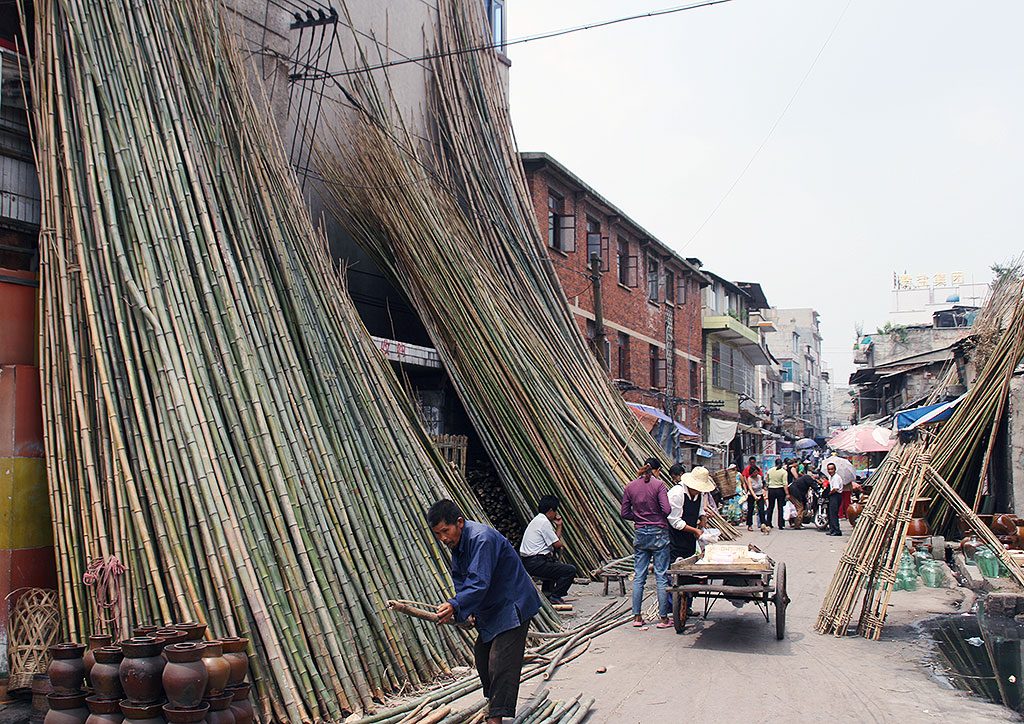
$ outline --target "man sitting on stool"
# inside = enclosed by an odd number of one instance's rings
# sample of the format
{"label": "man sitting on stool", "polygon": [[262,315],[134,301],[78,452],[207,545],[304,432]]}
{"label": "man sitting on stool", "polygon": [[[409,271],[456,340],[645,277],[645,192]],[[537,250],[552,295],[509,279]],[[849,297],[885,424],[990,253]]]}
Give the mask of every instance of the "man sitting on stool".
{"label": "man sitting on stool", "polygon": [[546,495],[539,501],[537,514],[531,521],[525,530],[519,552],[526,570],[531,576],[542,581],[542,591],[551,603],[558,604],[564,603],[563,599],[577,575],[577,570],[574,565],[557,561],[555,557],[555,551],[563,549],[562,534],[562,519],[558,512],[560,501],[555,495]]}

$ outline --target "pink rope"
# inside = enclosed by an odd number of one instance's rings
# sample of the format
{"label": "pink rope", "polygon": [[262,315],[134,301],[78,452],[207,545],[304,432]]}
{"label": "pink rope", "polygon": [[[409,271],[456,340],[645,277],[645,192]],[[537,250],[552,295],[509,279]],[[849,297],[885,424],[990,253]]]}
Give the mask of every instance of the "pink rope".
{"label": "pink rope", "polygon": [[118,579],[127,571],[126,567],[116,556],[111,556],[105,559],[100,558],[92,559],[83,577],[83,583],[87,586],[93,588],[99,621],[105,623],[108,631],[116,638],[118,634],[121,606],[120,588]]}

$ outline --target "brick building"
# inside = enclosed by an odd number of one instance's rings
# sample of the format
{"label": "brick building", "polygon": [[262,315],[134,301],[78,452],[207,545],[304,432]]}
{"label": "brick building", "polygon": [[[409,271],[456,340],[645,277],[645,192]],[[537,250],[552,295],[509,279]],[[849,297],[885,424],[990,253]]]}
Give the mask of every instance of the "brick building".
{"label": "brick building", "polygon": [[601,259],[600,279],[604,325],[603,360],[627,400],[658,407],[695,432],[700,432],[703,370],[701,288],[710,282],[696,264],[679,256],[557,161],[545,153],[522,153],[522,159],[540,228],[547,241],[548,253],[580,327],[598,353],[601,345],[595,320],[594,295],[589,259],[596,253]]}

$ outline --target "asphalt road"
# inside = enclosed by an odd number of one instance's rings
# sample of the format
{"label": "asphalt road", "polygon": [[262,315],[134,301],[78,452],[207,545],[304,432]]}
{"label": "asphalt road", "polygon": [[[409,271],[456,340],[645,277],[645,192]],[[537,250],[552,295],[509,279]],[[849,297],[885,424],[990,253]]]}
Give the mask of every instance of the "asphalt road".
{"label": "asphalt road", "polygon": [[[873,642],[854,636],[841,639],[817,634],[812,627],[850,529],[844,521],[844,538],[831,538],[815,530],[744,533],[744,538],[787,565],[789,597],[786,639],[775,639],[774,619],[770,626],[752,603],[738,609],[727,602],[718,602],[707,621],[697,619],[682,636],[672,630],[620,628],[596,639],[587,653],[559,670],[547,685],[554,699],[565,699],[582,692],[585,698],[596,697],[596,707],[588,722],[595,724],[627,724],[658,721],[816,722],[921,722],[930,721],[997,722],[1022,720],[1012,711],[939,685],[922,662],[928,646],[907,632],[911,624],[942,611],[953,611],[961,593],[929,589],[894,593],[891,622],[881,641]],[[607,602],[597,583],[573,589],[580,619]],[[528,681],[520,695],[524,702],[541,686]],[[596,674],[598,667],[607,667],[607,673]]]}

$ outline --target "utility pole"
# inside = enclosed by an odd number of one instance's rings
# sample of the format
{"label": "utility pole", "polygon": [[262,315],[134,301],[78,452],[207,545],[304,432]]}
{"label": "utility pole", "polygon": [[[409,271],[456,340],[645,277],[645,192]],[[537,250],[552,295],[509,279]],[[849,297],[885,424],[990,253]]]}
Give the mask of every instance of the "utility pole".
{"label": "utility pole", "polygon": [[598,360],[604,370],[608,373],[610,362],[606,357],[606,334],[604,325],[602,303],[601,272],[601,260],[600,255],[595,253],[590,256],[590,277],[592,282],[593,292],[595,323],[594,329],[595,337],[595,352]]}

